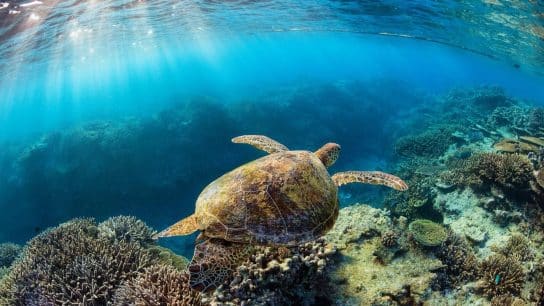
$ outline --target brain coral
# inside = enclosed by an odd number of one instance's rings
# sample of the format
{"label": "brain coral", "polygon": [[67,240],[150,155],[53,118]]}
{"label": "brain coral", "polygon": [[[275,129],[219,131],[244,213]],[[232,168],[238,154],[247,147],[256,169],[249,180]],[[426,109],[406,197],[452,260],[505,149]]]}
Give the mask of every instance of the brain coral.
{"label": "brain coral", "polygon": [[0,283],[0,305],[38,305],[42,306],[55,305],[105,305],[121,282],[132,278],[156,261],[152,254],[138,244],[122,241],[114,243],[107,239],[98,237],[98,230],[95,223],[88,219],[75,219],[43,233],[32,239],[28,244],[21,257],[13,266],[10,272]]}
{"label": "brain coral", "polygon": [[447,238],[447,233],[445,228],[441,225],[432,221],[424,219],[419,219],[414,221],[409,224],[409,231],[413,236],[414,239],[420,244],[424,246],[437,246],[444,242]]}
{"label": "brain coral", "polygon": [[113,300],[113,305],[124,306],[124,305],[175,306],[196,306],[201,305],[200,297],[200,293],[191,289],[189,286],[188,276],[184,273],[166,265],[154,265],[147,268],[135,278],[128,280],[122,284],[115,294]]}

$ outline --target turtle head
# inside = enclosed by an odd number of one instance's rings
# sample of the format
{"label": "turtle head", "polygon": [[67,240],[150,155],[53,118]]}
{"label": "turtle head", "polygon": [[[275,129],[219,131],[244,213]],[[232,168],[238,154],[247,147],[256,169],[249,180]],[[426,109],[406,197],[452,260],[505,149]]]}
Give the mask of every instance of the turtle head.
{"label": "turtle head", "polygon": [[337,159],[339,155],[341,147],[338,144],[334,143],[327,143],[314,153],[316,154],[316,155],[322,162],[326,167],[329,167],[333,165]]}

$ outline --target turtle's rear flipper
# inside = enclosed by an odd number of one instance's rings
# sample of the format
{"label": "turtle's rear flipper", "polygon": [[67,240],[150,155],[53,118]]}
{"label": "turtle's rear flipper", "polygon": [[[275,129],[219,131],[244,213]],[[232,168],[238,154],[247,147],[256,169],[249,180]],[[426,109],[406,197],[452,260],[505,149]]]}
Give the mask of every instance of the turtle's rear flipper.
{"label": "turtle's rear flipper", "polygon": [[334,182],[337,186],[341,186],[350,183],[362,183],[378,185],[383,185],[400,191],[404,191],[408,189],[408,185],[401,179],[393,175],[378,171],[348,171],[344,172],[340,172],[333,175],[332,178]]}
{"label": "turtle's rear flipper", "polygon": [[190,264],[188,265],[189,279],[190,286],[194,289],[200,291],[207,291],[215,289],[229,279],[232,275],[235,269],[248,258],[252,249],[251,245],[233,243],[225,241],[221,239],[216,239],[210,238],[196,245],[194,255]]}
{"label": "turtle's rear flipper", "polygon": [[251,145],[256,148],[264,151],[271,154],[278,152],[286,151],[289,149],[282,144],[266,136],[260,135],[242,135],[244,136],[239,136],[232,139],[232,143],[242,143]]}
{"label": "turtle's rear flipper", "polygon": [[188,235],[193,233],[198,230],[198,224],[194,214],[182,220],[181,220],[164,230],[157,234],[153,236],[153,239],[163,238],[164,237],[179,236]]}

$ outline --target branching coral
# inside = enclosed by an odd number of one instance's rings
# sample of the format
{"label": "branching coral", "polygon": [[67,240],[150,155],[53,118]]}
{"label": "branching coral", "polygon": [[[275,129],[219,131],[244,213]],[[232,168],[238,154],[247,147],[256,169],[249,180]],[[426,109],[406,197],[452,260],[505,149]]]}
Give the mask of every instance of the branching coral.
{"label": "branching coral", "polygon": [[70,304],[105,305],[121,282],[132,278],[146,267],[156,262],[151,253],[144,249],[139,244],[122,241],[113,244],[110,240],[98,237],[98,230],[95,223],[88,219],[76,219],[39,235],[29,242],[20,260],[16,262],[8,275],[4,278],[0,287],[0,302],[12,305],[45,305]]}
{"label": "branching coral", "polygon": [[152,236],[156,233],[142,221],[132,216],[115,216],[117,217],[112,217],[103,222],[98,225],[99,237],[103,237],[113,241],[137,242],[143,244],[147,244],[152,242]]}
{"label": "branching coral", "polygon": [[22,248],[21,246],[13,243],[3,243],[1,244],[0,245],[0,267],[7,267],[11,265],[14,260],[15,262],[15,260],[19,254],[21,252]]}
{"label": "branching coral", "polygon": [[155,306],[196,306],[201,305],[200,297],[200,293],[191,289],[189,285],[188,276],[184,273],[166,265],[154,265],[147,268],[135,278],[128,280],[122,284],[116,292],[113,299],[113,305],[120,306],[138,305]]}
{"label": "branching coral", "polygon": [[426,131],[418,135],[412,135],[401,138],[395,143],[395,150],[397,154],[407,157],[413,157],[417,156],[424,157],[437,157],[443,154],[454,141],[452,134],[454,130],[447,127],[442,127]]}
{"label": "branching coral", "polygon": [[509,239],[506,244],[501,248],[497,248],[496,251],[501,254],[505,256],[514,258],[520,262],[524,262],[530,260],[535,256],[530,246],[529,240],[523,236],[519,234],[513,234]]}
{"label": "branching coral", "polygon": [[529,183],[533,178],[532,165],[528,158],[521,155],[513,154],[481,153],[475,155],[464,161],[458,163],[453,170],[442,175],[442,179],[448,182],[460,185],[480,185],[484,183],[496,184],[505,187],[513,188],[516,187],[528,187]]}
{"label": "branching coral", "polygon": [[331,290],[328,285],[327,267],[336,251],[325,244],[324,240],[320,239],[292,249],[264,247],[250,258],[248,262],[237,269],[231,282],[226,287],[221,287],[203,301],[216,305],[313,305],[322,303],[331,304],[328,300]]}
{"label": "branching coral", "polygon": [[525,279],[525,275],[522,267],[518,260],[514,258],[505,256],[501,254],[492,254],[482,262],[479,269],[480,279],[478,282],[478,287],[483,293],[489,297],[493,297],[506,294],[517,295],[519,294],[523,286]]}
{"label": "branching coral", "polygon": [[432,221],[423,219],[419,219],[414,221],[409,224],[409,232],[418,243],[424,246],[437,246],[443,243],[447,238],[447,233],[445,228],[441,225]]}
{"label": "branching coral", "polygon": [[447,238],[436,251],[436,255],[442,262],[445,266],[443,270],[439,271],[442,276],[443,283],[437,284],[440,289],[450,288],[454,287],[463,282],[475,279],[478,272],[476,268],[478,264],[476,257],[473,250],[465,239],[462,238],[450,231]]}

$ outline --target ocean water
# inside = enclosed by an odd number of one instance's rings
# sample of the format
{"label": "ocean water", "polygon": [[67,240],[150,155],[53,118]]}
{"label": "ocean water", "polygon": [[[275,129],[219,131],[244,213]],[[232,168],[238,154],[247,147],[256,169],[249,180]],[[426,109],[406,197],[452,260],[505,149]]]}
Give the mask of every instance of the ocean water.
{"label": "ocean water", "polygon": [[[0,241],[22,244],[44,230],[76,217],[91,217],[101,221],[116,215],[134,215],[158,231],[193,213],[195,200],[204,187],[222,174],[265,154],[249,146],[230,143],[232,137],[247,134],[265,134],[293,149],[316,150],[329,141],[342,145],[341,156],[329,172],[352,170],[377,170],[401,174],[398,139],[430,128],[428,116],[438,116],[432,110],[449,96],[453,114],[442,125],[461,123],[471,114],[454,111],[468,100],[452,98],[452,92],[470,92],[492,88],[502,95],[534,107],[544,107],[544,5],[539,1],[273,1],[66,1],[46,0],[30,2],[8,0],[0,5],[0,211]],[[363,203],[378,208],[386,208],[389,188],[355,184],[339,188],[340,207]],[[163,239],[161,244],[191,258],[195,236]],[[473,132],[469,141],[476,143],[489,135]],[[445,161],[435,155],[437,163]],[[429,217],[437,222],[444,218]]]}

